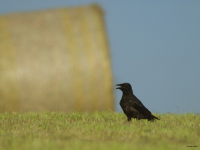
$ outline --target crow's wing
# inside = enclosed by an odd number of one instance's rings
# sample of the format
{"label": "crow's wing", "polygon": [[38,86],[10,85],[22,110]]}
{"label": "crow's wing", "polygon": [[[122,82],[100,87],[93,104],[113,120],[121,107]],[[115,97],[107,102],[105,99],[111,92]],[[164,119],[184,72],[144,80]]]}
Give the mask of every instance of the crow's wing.
{"label": "crow's wing", "polygon": [[138,98],[134,96],[135,97],[131,97],[131,101],[129,101],[130,105],[130,107],[131,107],[136,110],[140,113],[146,116],[152,115],[151,114],[151,113],[142,103]]}

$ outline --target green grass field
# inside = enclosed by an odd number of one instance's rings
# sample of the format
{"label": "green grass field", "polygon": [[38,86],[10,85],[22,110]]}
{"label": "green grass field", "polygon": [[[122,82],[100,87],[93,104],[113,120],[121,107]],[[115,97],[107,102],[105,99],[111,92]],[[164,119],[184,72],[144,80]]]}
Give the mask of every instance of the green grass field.
{"label": "green grass field", "polygon": [[[101,149],[102,150],[150,150],[157,149],[161,150],[178,149],[200,149],[200,115],[192,113],[179,115],[177,114],[154,114],[162,120],[159,121],[149,122],[145,120],[137,121],[139,120],[133,120],[129,123],[123,113],[116,113],[109,111],[108,112],[82,113],[35,113],[31,112],[27,113],[8,113],[0,114],[0,150],[97,150]],[[193,148],[185,146],[198,146]]]}

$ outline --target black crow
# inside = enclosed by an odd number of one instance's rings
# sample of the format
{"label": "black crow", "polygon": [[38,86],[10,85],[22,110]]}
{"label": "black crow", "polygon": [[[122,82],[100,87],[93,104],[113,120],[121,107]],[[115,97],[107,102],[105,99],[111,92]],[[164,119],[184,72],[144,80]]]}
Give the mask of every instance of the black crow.
{"label": "black crow", "polygon": [[142,103],[133,93],[133,91],[131,85],[128,83],[124,83],[122,84],[118,84],[115,86],[120,86],[115,89],[120,89],[123,93],[122,97],[120,101],[120,105],[127,117],[128,121],[131,121],[131,118],[135,118],[139,120],[142,119],[148,119],[148,121],[156,119],[160,120],[158,118],[151,114],[151,113]]}

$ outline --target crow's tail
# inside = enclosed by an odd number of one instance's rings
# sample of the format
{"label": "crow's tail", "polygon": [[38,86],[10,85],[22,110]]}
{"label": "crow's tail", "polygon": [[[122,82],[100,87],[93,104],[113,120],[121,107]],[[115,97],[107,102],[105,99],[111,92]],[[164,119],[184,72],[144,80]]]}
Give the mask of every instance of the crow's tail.
{"label": "crow's tail", "polygon": [[151,116],[153,120],[155,119],[160,120],[160,119],[153,115]]}

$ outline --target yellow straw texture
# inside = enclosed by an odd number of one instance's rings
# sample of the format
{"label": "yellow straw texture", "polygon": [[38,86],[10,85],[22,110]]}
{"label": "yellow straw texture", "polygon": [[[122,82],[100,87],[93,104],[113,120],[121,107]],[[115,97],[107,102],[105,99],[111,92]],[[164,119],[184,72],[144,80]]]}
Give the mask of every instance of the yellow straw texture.
{"label": "yellow straw texture", "polygon": [[35,12],[12,14],[0,17],[0,104],[0,112],[9,111],[18,111],[22,112],[29,111],[59,111],[63,112],[74,111],[86,111],[90,112],[98,110],[103,110],[114,109],[114,104],[112,76],[108,44],[103,17],[103,13],[99,6],[95,5],[71,8],[64,8]]}

